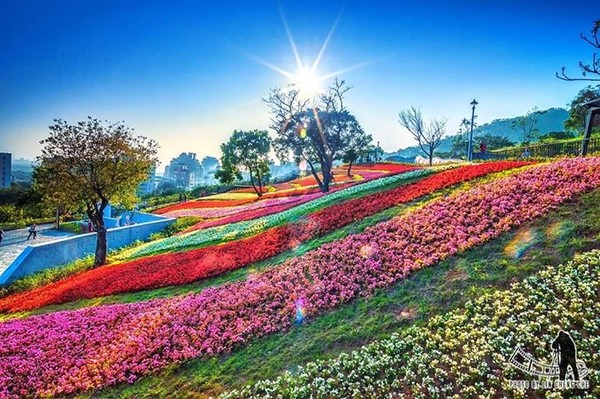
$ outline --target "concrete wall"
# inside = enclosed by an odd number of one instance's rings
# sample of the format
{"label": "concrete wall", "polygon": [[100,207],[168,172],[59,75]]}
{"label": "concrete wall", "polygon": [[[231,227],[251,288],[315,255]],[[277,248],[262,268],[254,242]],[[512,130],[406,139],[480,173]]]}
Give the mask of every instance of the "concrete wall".
{"label": "concrete wall", "polygon": [[[70,263],[76,260],[95,253],[97,237],[95,233],[88,233],[41,244],[28,246],[0,276],[0,285],[44,269],[56,267]],[[136,212],[131,219],[137,224],[107,230],[107,243],[109,252],[131,244],[137,240],[146,240],[152,234],[162,230],[175,221],[174,219]]]}

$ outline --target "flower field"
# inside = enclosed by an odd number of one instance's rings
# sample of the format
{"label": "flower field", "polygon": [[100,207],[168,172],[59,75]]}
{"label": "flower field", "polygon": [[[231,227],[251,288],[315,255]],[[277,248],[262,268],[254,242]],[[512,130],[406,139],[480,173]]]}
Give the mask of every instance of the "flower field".
{"label": "flower field", "polygon": [[[597,317],[600,312],[600,251],[594,251],[578,257],[567,265],[552,266],[508,290],[490,293],[467,305],[464,310],[430,320],[426,327],[412,327],[402,335],[394,335],[389,339],[373,343],[355,352],[340,355],[336,360],[310,363],[294,374],[286,373],[274,381],[264,381],[241,390],[221,395],[221,399],[274,397],[281,398],[381,398],[393,394],[399,398],[420,398],[443,397],[453,398],[480,397],[527,397],[524,391],[509,387],[508,380],[520,380],[528,377],[509,364],[510,357],[517,346],[522,346],[539,360],[551,364],[552,343],[561,326],[568,327],[573,338],[577,342],[578,356],[592,372],[588,378],[591,389],[581,396],[592,399],[600,396],[600,322]],[[535,393],[544,397],[544,389]],[[553,394],[563,397],[557,388]]]}
{"label": "flower field", "polygon": [[[0,299],[0,310],[13,312],[33,309],[52,304],[62,303],[84,298],[91,298],[125,292],[156,288],[169,285],[181,285],[236,269],[266,259],[293,248],[299,244],[391,207],[414,199],[442,188],[483,175],[525,165],[517,162],[496,162],[453,169],[439,173],[408,185],[320,208],[351,195],[432,173],[423,169],[366,183],[321,197],[302,207],[278,214],[279,219],[272,218],[266,223],[260,220],[255,223],[262,227],[271,223],[274,227],[247,239],[234,240],[221,245],[202,248],[185,252],[152,256],[117,265],[92,270],[41,288]],[[277,226],[276,221],[296,220],[310,211],[322,208],[298,221]]]}
{"label": "flower field", "polygon": [[[497,237],[512,228],[546,214],[575,196],[600,187],[600,158],[579,158],[531,167],[520,172],[429,203],[413,211],[372,226],[362,232],[335,241],[255,275],[247,280],[206,289],[200,293],[144,302],[102,306],[46,314],[0,323],[0,397],[49,396],[99,388],[121,382],[132,382],[143,376],[187,359],[224,353],[260,337],[290,329],[299,314],[307,321],[357,298],[371,295],[375,290],[387,288],[417,270]],[[508,168],[508,164],[490,163],[441,172],[404,186],[333,205],[312,213],[298,224],[310,232],[345,224],[344,215],[359,218],[469,178]],[[454,380],[474,387],[458,397],[472,396],[485,389],[498,389],[489,364],[463,356],[459,367],[450,361],[449,367],[437,366],[448,359],[434,350],[434,344],[442,342],[444,334],[457,337],[456,345],[462,341],[462,331],[435,319],[426,328],[438,328],[431,337],[415,334],[415,342],[433,346],[431,352],[421,351],[432,359],[430,364],[408,362],[398,366],[417,389],[446,389]],[[574,263],[581,299],[569,301],[567,294],[558,295],[576,310],[596,311],[583,307],[597,298],[597,275],[586,277],[583,263]],[[532,295],[532,302],[510,298],[503,301],[505,308],[493,306],[496,297],[483,298],[473,309],[486,313],[485,300],[492,301],[488,307],[502,313],[511,310],[533,312],[544,295]],[[498,345],[508,336],[499,332],[498,339],[486,340],[483,327],[463,330],[473,335],[472,345]],[[468,315],[461,318],[485,327],[498,323],[498,330],[509,333],[497,319]],[[353,378],[340,373],[340,389],[346,389],[346,382],[362,396]],[[367,368],[386,376],[387,370],[366,364],[355,368],[358,379]],[[563,278],[550,286],[541,282],[540,289],[569,287]],[[558,320],[568,322],[571,313],[558,311]],[[598,327],[587,319],[578,321],[597,332]],[[315,377],[317,386],[331,389],[329,378],[322,383]],[[483,376],[490,381],[484,388],[475,384]],[[377,389],[389,389],[388,385],[375,383]],[[266,383],[247,391],[257,393]],[[423,390],[421,397],[434,397]],[[308,378],[305,389],[313,389]],[[104,269],[120,269],[122,264]],[[359,379],[367,390],[371,386]],[[408,391],[410,398],[419,395]],[[427,374],[428,366],[434,374]]]}

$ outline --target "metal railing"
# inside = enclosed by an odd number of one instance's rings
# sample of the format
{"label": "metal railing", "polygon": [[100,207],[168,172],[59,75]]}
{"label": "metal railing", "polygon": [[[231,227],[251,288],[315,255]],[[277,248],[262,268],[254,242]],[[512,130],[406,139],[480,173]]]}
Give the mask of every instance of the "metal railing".
{"label": "metal railing", "polygon": [[[584,139],[565,142],[542,144],[538,144],[491,151],[487,153],[473,153],[473,159],[493,159],[516,158],[523,158],[526,147],[529,151],[529,157],[540,157],[549,158],[561,156],[576,156],[580,155]],[[591,154],[600,153],[600,137],[591,137],[588,141],[587,155]]]}

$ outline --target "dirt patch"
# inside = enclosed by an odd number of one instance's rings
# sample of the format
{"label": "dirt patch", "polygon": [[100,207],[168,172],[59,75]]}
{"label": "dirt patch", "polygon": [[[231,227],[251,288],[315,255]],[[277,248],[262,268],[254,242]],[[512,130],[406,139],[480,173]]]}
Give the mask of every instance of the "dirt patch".
{"label": "dirt patch", "polygon": [[418,311],[416,308],[412,307],[406,307],[396,310],[394,313],[397,320],[401,321],[408,320],[412,320],[416,319],[418,315]]}
{"label": "dirt patch", "polygon": [[447,281],[453,282],[456,281],[464,281],[468,279],[469,277],[467,273],[464,270],[460,269],[455,269],[448,271],[445,276]]}

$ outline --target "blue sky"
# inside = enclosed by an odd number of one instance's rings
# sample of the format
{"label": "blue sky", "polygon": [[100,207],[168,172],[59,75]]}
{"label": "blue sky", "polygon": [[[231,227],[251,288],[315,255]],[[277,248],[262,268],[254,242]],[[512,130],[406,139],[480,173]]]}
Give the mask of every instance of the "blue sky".
{"label": "blue sky", "polygon": [[257,62],[257,57],[290,72],[296,72],[295,61],[280,10],[284,14],[302,60],[311,64],[337,18],[338,22],[317,70],[323,74],[365,64],[339,76],[355,88],[347,94],[347,105],[367,131],[388,151],[414,144],[397,122],[397,112],[412,105],[420,106],[425,117],[448,118],[448,134],[455,133],[462,118],[470,116],[470,103],[475,97],[479,103],[477,110],[479,123],[526,113],[529,109],[565,106],[586,83],[560,81],[553,76],[563,65],[575,75],[578,61],[591,59],[592,48],[579,39],[579,32],[589,33],[594,19],[600,18],[600,10],[596,1],[404,1],[209,1],[7,1],[0,4],[0,152],[12,152],[15,157],[34,158],[40,151],[39,141],[47,136],[52,119],[61,118],[73,123],[89,115],[110,121],[123,120],[139,133],[157,140],[162,147],[159,155],[164,164],[181,152],[195,152],[200,155],[219,155],[219,145],[236,129],[268,128],[269,113],[261,98],[267,96],[270,88],[286,86],[287,78]]}

